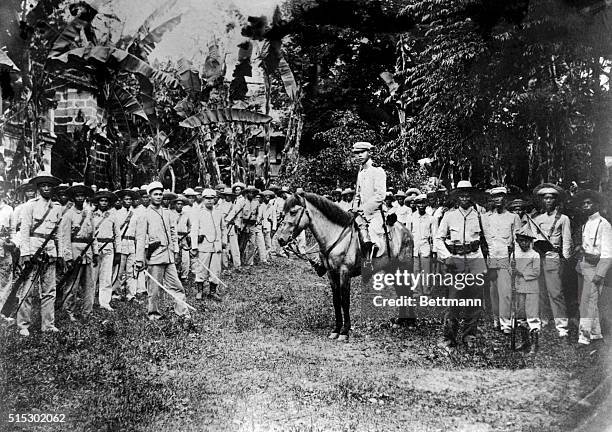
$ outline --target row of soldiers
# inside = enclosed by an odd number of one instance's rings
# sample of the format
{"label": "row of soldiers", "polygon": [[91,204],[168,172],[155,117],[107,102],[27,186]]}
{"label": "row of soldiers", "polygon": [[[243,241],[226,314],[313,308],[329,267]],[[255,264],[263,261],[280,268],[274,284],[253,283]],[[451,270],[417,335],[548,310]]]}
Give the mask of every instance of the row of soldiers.
{"label": "row of soldiers", "polygon": [[[220,184],[216,190],[200,187],[188,188],[181,195],[165,190],[159,181],[141,187],[112,192],[78,183],[69,186],[50,174],[43,172],[19,186],[17,192],[23,195],[23,202],[13,208],[7,204],[5,190],[0,190],[0,303],[4,318],[13,323],[11,316],[16,312],[16,323],[21,335],[28,336],[31,323],[32,296],[40,285],[41,311],[41,327],[43,331],[56,332],[55,309],[59,307],[65,310],[71,321],[90,319],[96,299],[101,309],[112,312],[111,301],[124,293],[127,301],[139,303],[142,296],[147,295],[149,320],[162,318],[159,306],[160,288],[175,300],[175,311],[183,320],[186,326],[191,327],[189,306],[185,301],[185,286],[190,274],[195,277],[196,299],[202,300],[207,282],[209,298],[221,302],[217,289],[223,268],[239,268],[253,263],[256,252],[262,265],[268,263],[270,255],[278,251],[272,246],[272,237],[282,213],[286,188],[261,191],[238,182],[230,188]],[[19,278],[12,282],[14,270],[21,270]],[[77,312],[77,296],[83,301]]]}
{"label": "row of soldiers", "polygon": [[[374,254],[373,247],[384,242],[385,231],[382,227],[380,208],[386,212],[386,224],[402,223],[412,232],[413,242],[414,272],[486,275],[495,327],[507,334],[512,333],[518,311],[521,316],[522,348],[530,346],[536,349],[541,328],[552,314],[559,338],[568,338],[569,315],[563,286],[570,278],[564,272],[571,262],[577,274],[577,297],[579,301],[579,344],[586,345],[602,338],[599,303],[612,261],[612,231],[609,220],[602,216],[604,200],[600,194],[591,190],[581,190],[571,198],[573,221],[565,214],[567,201],[565,191],[557,185],[548,183],[541,184],[533,190],[533,199],[517,198],[508,203],[508,188],[500,186],[489,189],[483,206],[477,203],[477,191],[468,180],[459,181],[456,188],[449,192],[444,188],[425,194],[414,188],[404,193],[387,191],[385,169],[374,165],[371,156],[373,145],[367,142],[356,142],[351,149],[361,166],[357,177],[355,199],[351,200],[352,190],[336,190],[329,198],[354,213],[366,265]],[[461,314],[463,318],[462,339],[468,343],[476,337],[481,307],[449,306],[445,314],[443,335],[439,344],[446,348],[456,346]],[[448,299],[484,300],[484,284],[455,284],[448,286]],[[398,324],[411,325],[415,320],[414,309],[402,308]],[[422,286],[416,288],[430,295],[431,290]]]}

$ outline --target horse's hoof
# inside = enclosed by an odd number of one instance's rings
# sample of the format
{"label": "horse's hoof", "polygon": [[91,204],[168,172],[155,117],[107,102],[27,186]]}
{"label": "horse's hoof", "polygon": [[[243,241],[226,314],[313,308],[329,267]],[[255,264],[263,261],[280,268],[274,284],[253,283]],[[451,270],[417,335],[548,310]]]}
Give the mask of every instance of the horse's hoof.
{"label": "horse's hoof", "polygon": [[333,332],[329,334],[328,338],[331,339],[337,339],[339,337],[339,333]]}
{"label": "horse's hoof", "polygon": [[347,342],[348,342],[349,338],[349,336],[347,335],[339,335],[338,337],[338,341]]}

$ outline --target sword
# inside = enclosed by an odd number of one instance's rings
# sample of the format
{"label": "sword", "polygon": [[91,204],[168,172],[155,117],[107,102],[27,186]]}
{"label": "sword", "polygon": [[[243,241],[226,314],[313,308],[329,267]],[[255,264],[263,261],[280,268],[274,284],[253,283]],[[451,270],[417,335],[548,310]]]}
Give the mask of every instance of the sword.
{"label": "sword", "polygon": [[[215,273],[211,271],[209,267],[208,267],[203,263],[201,261],[200,265],[209,272],[210,276],[211,275],[227,290],[229,290],[229,287],[222,281],[220,279]],[[211,255],[211,259],[212,261],[212,257]]]}
{"label": "sword", "polygon": [[189,309],[196,311],[197,309],[188,304],[186,301],[179,298],[160,283],[145,269],[143,269],[144,274],[150,278],[157,286],[161,288],[175,300],[180,303],[182,303]]}

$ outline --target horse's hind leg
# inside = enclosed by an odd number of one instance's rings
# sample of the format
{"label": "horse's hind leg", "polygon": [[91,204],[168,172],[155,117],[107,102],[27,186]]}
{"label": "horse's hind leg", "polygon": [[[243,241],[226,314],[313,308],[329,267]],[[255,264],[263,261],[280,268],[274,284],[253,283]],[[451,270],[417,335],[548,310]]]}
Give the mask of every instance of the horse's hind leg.
{"label": "horse's hind leg", "polygon": [[348,341],[349,337],[349,333],[351,328],[350,313],[350,277],[347,272],[342,272],[339,278],[339,283],[338,290],[341,294],[341,301],[343,316],[344,316],[343,323],[338,340],[343,341]]}
{"label": "horse's hind leg", "polygon": [[333,330],[329,336],[330,339],[334,339],[338,338],[342,326],[343,318],[342,320],[341,300],[340,289],[338,281],[338,274],[330,272],[328,276],[330,281],[332,290],[333,304],[335,316],[335,326]]}

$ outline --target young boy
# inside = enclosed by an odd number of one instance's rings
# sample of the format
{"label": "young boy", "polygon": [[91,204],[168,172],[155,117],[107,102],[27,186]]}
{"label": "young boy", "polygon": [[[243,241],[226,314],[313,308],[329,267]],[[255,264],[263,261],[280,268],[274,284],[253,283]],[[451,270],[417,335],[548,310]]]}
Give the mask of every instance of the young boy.
{"label": "young boy", "polygon": [[516,292],[518,304],[517,311],[527,318],[519,321],[522,342],[515,348],[519,350],[530,348],[530,353],[535,353],[538,348],[538,341],[541,325],[539,314],[539,285],[538,281],[540,274],[540,256],[532,247],[535,237],[528,223],[517,231],[515,236],[519,247],[515,249],[515,259],[514,268]]}

